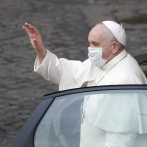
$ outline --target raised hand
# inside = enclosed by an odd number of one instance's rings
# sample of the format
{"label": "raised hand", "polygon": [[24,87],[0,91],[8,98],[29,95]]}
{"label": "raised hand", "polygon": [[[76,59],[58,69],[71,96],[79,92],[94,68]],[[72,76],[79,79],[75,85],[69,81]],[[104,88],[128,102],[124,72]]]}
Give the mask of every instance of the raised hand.
{"label": "raised hand", "polygon": [[47,52],[45,47],[44,46],[41,35],[40,34],[36,28],[27,23],[24,24],[26,25],[22,27],[27,33],[29,36],[31,43],[33,47],[36,51],[39,59],[40,61],[41,63],[42,61],[46,55]]}

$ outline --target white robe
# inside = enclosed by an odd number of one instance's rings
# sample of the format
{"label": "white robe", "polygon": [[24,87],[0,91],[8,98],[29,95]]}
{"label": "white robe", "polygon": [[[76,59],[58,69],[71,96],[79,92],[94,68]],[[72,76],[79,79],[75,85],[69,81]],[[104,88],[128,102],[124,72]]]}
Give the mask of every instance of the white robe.
{"label": "white robe", "polygon": [[[89,59],[83,62],[79,61],[73,61],[61,58],[62,59],[58,59],[57,56],[47,50],[47,55],[40,65],[38,58],[36,58],[34,66],[34,71],[41,75],[45,79],[50,81],[55,84],[59,85],[59,90],[63,90],[81,87],[85,86],[104,85],[109,85],[130,84],[147,84],[146,78],[135,59],[124,50],[118,55],[101,68],[98,68],[93,65]],[[114,118],[119,118],[120,115],[114,115],[113,112],[114,109],[110,103],[109,98],[105,104],[105,110],[110,111],[109,116],[113,116],[109,120],[109,122],[107,121],[108,113],[104,113],[107,111],[103,111],[103,115],[99,118],[97,115],[95,119],[98,122],[91,122],[91,114],[87,115],[88,116],[84,115],[83,122],[81,126],[81,147],[94,147],[92,146],[104,147],[104,145],[107,147],[134,147],[133,143],[136,138],[136,134],[131,130],[137,129],[135,133],[141,133],[139,130],[144,127],[142,134],[147,133],[147,113],[146,114],[145,118],[142,123],[138,124],[137,121],[139,116],[132,119],[134,123],[135,127],[128,128],[131,126],[132,121],[128,121],[128,123],[124,125],[120,129],[121,123],[115,123]],[[129,118],[132,113],[126,114],[126,118]],[[101,105],[104,105],[101,100],[96,103],[101,103]],[[93,134],[88,142],[88,138],[90,138],[89,134]],[[117,101],[119,106],[122,101]],[[138,109],[138,111],[141,115],[141,109]],[[99,123],[99,119],[104,123]],[[136,107],[136,104],[132,105]],[[90,106],[88,110],[91,110]],[[84,132],[87,131],[87,134]],[[145,111],[147,112],[147,108]],[[85,100],[86,102],[86,97]]]}
{"label": "white robe", "polygon": [[40,65],[39,62],[38,58],[36,58],[34,66],[34,71],[41,75],[44,79],[48,80],[53,83],[59,85],[59,91],[63,90],[75,88],[78,88],[85,85],[86,86],[92,86],[92,82],[97,78],[98,84],[96,81],[97,85],[106,85],[127,84],[147,84],[147,81],[145,76],[135,59],[129,54],[124,50],[118,55],[101,68],[98,68],[92,64],[92,62],[88,59],[83,62],[79,61],[69,60],[63,58],[59,59],[58,59],[56,55],[47,50],[47,54],[45,58]]}

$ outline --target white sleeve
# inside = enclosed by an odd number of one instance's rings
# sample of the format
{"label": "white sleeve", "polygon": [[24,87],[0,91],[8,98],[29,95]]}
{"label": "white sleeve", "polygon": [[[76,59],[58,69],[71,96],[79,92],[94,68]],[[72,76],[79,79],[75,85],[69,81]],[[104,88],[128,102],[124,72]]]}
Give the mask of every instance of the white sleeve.
{"label": "white sleeve", "polygon": [[54,84],[59,85],[62,75],[63,70],[62,68],[62,64],[59,62],[61,62],[57,57],[56,55],[52,53],[48,50],[47,49],[47,53],[43,61],[40,63],[38,58],[37,56],[35,61],[34,68],[34,72],[36,72],[40,75],[45,79],[53,83]]}
{"label": "white sleeve", "polygon": [[105,147],[134,147],[137,137],[137,134],[133,133],[135,134],[131,133],[133,134],[127,133],[129,134],[125,133],[119,133],[107,132],[106,134],[106,138]]}

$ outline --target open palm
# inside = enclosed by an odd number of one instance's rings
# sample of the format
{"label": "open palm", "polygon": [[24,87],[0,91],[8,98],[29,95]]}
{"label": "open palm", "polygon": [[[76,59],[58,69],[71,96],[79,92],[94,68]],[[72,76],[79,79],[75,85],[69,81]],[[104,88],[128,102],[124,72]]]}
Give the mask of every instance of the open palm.
{"label": "open palm", "polygon": [[44,46],[41,35],[40,34],[36,28],[27,23],[26,22],[24,27],[23,25],[23,28],[27,33],[29,36],[31,43],[33,47],[36,51],[38,56],[41,61],[43,60],[46,54],[46,52],[47,52],[45,47]]}

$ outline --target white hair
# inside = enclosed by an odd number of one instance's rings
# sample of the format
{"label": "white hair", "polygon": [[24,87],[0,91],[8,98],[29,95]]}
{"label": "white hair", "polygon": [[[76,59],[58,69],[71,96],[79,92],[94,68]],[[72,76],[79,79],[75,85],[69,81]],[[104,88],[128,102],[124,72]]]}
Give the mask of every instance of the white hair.
{"label": "white hair", "polygon": [[112,43],[113,41],[117,41],[117,40],[110,30],[107,28],[106,30],[105,28],[104,36],[103,37],[107,39],[109,43]]}
{"label": "white hair", "polygon": [[109,43],[111,43],[115,41],[116,42],[120,44],[120,49],[123,49],[124,47],[115,37],[111,31],[107,28],[108,29],[105,29],[104,33],[103,38],[108,40]]}

